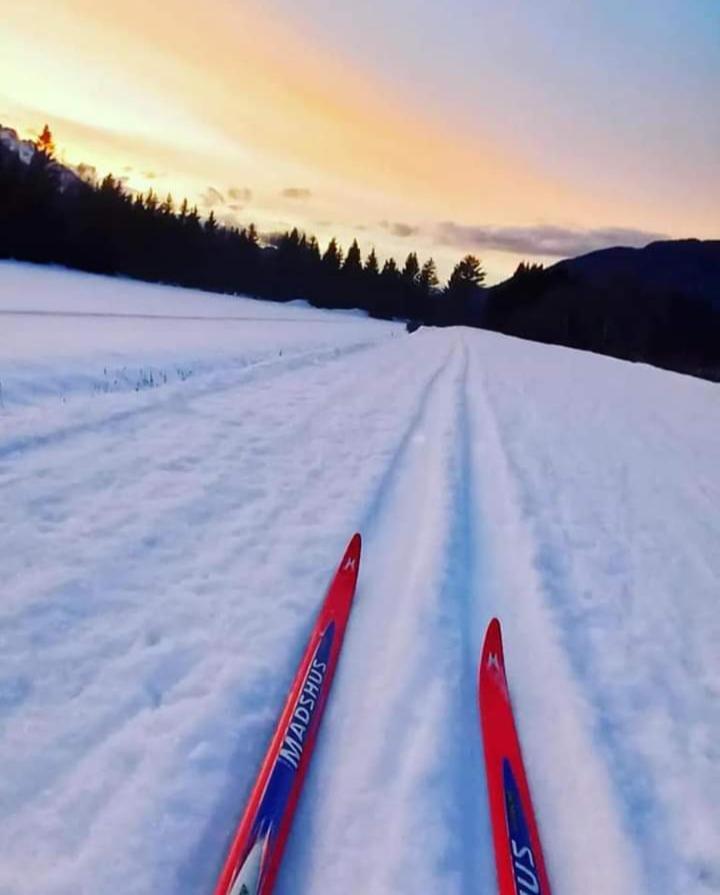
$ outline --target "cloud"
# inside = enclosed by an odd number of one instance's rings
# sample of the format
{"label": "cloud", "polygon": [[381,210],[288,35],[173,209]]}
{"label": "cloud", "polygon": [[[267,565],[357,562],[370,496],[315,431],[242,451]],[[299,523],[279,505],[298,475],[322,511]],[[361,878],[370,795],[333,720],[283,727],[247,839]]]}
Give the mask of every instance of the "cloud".
{"label": "cloud", "polygon": [[577,229],[548,225],[508,227],[496,227],[463,225],[452,222],[441,222],[437,228],[436,236],[442,244],[463,247],[471,246],[481,249],[492,249],[526,255],[558,257],[571,257],[614,246],[642,247],[653,241],[667,238],[664,234],[629,228],[615,227],[592,229]]}
{"label": "cloud", "polygon": [[252,190],[248,188],[232,187],[228,189],[228,196],[229,198],[238,202],[249,202],[252,198]]}
{"label": "cloud", "polygon": [[312,194],[310,190],[305,188],[289,187],[282,190],[281,194],[284,198],[288,198],[296,200],[304,200],[309,198]]}
{"label": "cloud", "polygon": [[380,226],[390,232],[394,236],[404,238],[412,236],[418,233],[421,228],[402,222],[389,222],[385,220],[380,222]]}
{"label": "cloud", "polygon": [[200,201],[202,207],[211,209],[225,204],[225,198],[221,192],[212,186],[209,186],[206,192],[201,194]]}

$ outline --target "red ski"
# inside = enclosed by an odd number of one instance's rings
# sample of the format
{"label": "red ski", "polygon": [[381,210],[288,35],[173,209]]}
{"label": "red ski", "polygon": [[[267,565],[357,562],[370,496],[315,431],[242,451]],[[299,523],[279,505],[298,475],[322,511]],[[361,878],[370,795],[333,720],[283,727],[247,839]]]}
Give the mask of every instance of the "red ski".
{"label": "red ski", "polygon": [[289,693],[244,812],[238,826],[215,890],[215,895],[268,895],[272,890],[297,803],[312,753],[317,733],[337,663],[356,586],[361,550],[361,535],[355,534],[349,544],[329,589]]}
{"label": "red ski", "polygon": [[500,622],[493,618],[486,632],[479,672],[479,704],[499,895],[551,895],[550,887],[512,709],[506,677]]}

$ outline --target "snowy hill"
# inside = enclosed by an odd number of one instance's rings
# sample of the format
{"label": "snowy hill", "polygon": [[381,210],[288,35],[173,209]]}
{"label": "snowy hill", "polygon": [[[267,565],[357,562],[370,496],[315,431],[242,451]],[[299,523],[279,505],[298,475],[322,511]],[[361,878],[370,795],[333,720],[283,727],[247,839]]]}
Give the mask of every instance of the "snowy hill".
{"label": "snowy hill", "polygon": [[278,893],[492,893],[494,874],[475,698],[475,672],[484,625],[493,613],[503,618],[510,683],[555,895],[710,895],[720,892],[720,624],[720,434],[717,385],[643,366],[470,329],[422,330],[410,337],[396,324],[7,263],[0,264],[0,533],[3,592],[0,616],[0,893],[174,895],[210,892],[333,567],[351,531],[362,530],[365,544],[359,588],[338,673],[279,880]]}
{"label": "snowy hill", "polygon": [[563,260],[546,269],[521,269],[511,278],[488,290],[485,316],[481,322],[493,330],[530,339],[589,350],[619,358],[647,363],[720,382],[720,240],[685,239],[652,243],[642,248],[614,247]]}

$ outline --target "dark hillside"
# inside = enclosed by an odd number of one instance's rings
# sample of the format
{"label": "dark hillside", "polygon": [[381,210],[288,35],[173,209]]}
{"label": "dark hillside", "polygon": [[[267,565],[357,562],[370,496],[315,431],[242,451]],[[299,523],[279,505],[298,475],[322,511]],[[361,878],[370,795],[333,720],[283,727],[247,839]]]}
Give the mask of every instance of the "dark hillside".
{"label": "dark hillside", "polygon": [[484,325],[500,332],[549,343],[565,345],[720,380],[720,241],[689,240],[655,242],[642,249],[612,248],[565,261],[546,269],[522,266],[512,278],[489,290]]}

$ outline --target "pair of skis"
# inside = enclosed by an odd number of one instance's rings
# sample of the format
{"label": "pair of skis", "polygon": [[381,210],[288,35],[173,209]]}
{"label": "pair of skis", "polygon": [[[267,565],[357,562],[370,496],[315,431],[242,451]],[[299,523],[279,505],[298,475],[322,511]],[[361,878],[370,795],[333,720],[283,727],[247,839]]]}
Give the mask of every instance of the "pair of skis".
{"label": "pair of skis", "polygon": [[[358,533],[351,540],[332,581],[310,637],[247,804],[231,844],[213,895],[270,895],[276,877],[337,664],[356,587],[360,561],[361,539]],[[499,895],[551,895],[508,691],[499,621],[494,618],[487,629],[479,671],[478,691]]]}

